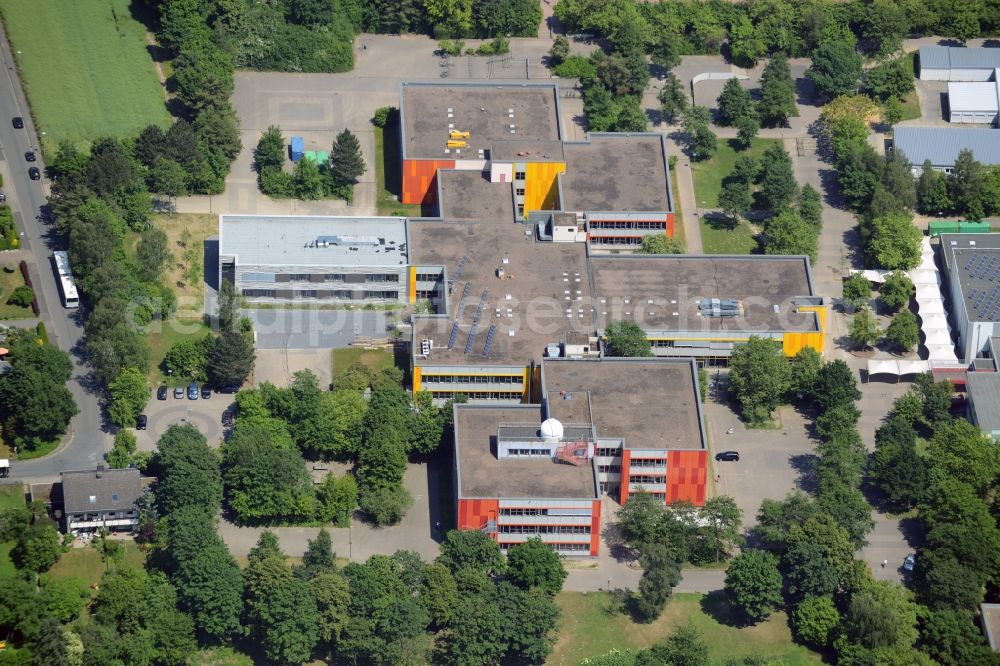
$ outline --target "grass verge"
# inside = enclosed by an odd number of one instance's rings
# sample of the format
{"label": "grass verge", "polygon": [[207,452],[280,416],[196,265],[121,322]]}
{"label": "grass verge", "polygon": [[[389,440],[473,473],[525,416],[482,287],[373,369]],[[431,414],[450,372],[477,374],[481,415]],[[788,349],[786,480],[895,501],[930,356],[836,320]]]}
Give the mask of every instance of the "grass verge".
{"label": "grass verge", "polygon": [[59,446],[61,440],[55,440],[53,441],[44,443],[39,447],[32,449],[19,449],[17,456],[17,459],[21,461],[29,460],[39,458],[49,454]]}
{"label": "grass verge", "polygon": [[397,120],[389,123],[385,128],[374,127],[375,146],[376,196],[377,214],[382,215],[400,214],[415,217],[422,215],[422,206],[414,204],[403,204],[399,199],[402,193],[401,182],[401,158],[399,148],[399,125]]}
{"label": "grass verge", "polygon": [[677,181],[676,168],[670,168],[670,176],[671,190],[673,198],[673,205],[675,218],[674,233],[674,237],[682,246],[687,251],[685,227],[683,221],[683,213],[680,201],[678,185]]}
{"label": "grass verge", "polygon": [[704,215],[699,219],[704,254],[751,254],[759,252],[759,244],[752,229],[746,221],[741,221],[734,226],[725,220],[715,219],[708,219]]}
{"label": "grass verge", "polygon": [[2,269],[11,268],[12,272],[0,269],[0,320],[24,319],[34,317],[30,305],[25,307],[17,305],[8,304],[8,299],[17,287],[26,285],[16,263],[3,263]]}
{"label": "grass verge", "polygon": [[146,28],[133,17],[131,0],[38,0],[30,3],[19,0],[0,0],[0,12],[19,67],[34,118],[42,135],[43,150],[48,154],[64,139],[83,147],[95,138],[106,135],[122,137],[135,135],[148,124],[169,125],[170,119],[162,89],[145,41]]}
{"label": "grass verge", "polygon": [[672,633],[676,627],[689,623],[700,631],[709,648],[709,658],[713,663],[754,655],[788,666],[803,666],[823,663],[820,655],[793,643],[786,614],[782,612],[775,613],[767,620],[751,627],[739,627],[734,623],[732,609],[721,592],[709,594],[675,593],[660,617],[650,624],[636,624],[626,615],[609,613],[609,595],[602,592],[587,593],[563,592],[556,599],[562,611],[559,636],[554,652],[546,663],[552,666],[575,666],[585,658],[605,654],[612,649],[641,649],[656,643]]}
{"label": "grass verge", "polygon": [[771,139],[755,138],[750,148],[745,151],[736,151],[729,140],[719,139],[717,149],[711,158],[696,162],[692,162],[692,174],[696,200],[698,208],[716,208],[718,204],[718,197],[722,187],[722,180],[730,174],[738,156],[748,155],[759,159],[763,152],[772,145],[781,143],[780,139]]}
{"label": "grass verge", "polygon": [[344,348],[332,349],[332,379],[336,386],[336,379],[344,374],[349,367],[355,363],[361,363],[377,372],[394,366],[394,356],[392,351],[383,349]]}

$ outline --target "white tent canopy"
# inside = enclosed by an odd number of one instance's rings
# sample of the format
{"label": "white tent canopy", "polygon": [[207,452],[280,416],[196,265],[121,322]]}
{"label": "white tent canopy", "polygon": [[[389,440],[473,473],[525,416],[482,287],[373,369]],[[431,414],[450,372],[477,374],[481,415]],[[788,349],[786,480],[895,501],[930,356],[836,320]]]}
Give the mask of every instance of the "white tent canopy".
{"label": "white tent canopy", "polygon": [[930,365],[927,361],[917,360],[903,360],[874,359],[867,361],[867,369],[869,377],[880,374],[889,374],[898,377],[913,374],[918,374],[926,372],[930,370]]}
{"label": "white tent canopy", "polygon": [[934,328],[930,329],[924,328],[925,337],[924,346],[937,345],[953,345],[954,343],[949,333],[945,330]]}
{"label": "white tent canopy", "polygon": [[938,271],[925,269],[916,269],[909,272],[908,275],[914,285],[918,286],[923,284],[939,286],[941,281]]}
{"label": "white tent canopy", "polygon": [[927,361],[919,360],[901,360],[896,363],[898,363],[900,375],[919,374],[930,371],[930,365]]}
{"label": "white tent canopy", "polygon": [[928,350],[928,360],[938,362],[942,361],[953,362],[957,362],[958,360],[954,350],[955,349],[953,344],[942,345],[938,344],[933,344],[929,345],[925,345]]}
{"label": "white tent canopy", "polygon": [[918,301],[929,299],[941,299],[941,293],[937,284],[930,284],[922,283],[920,284],[915,284],[915,293]]}
{"label": "white tent canopy", "polygon": [[918,299],[918,309],[921,316],[936,314],[945,315],[945,310],[943,301],[939,295],[935,298],[929,298],[924,300]]}
{"label": "white tent canopy", "polygon": [[950,331],[952,327],[948,324],[947,317],[943,314],[933,314],[920,312],[921,328],[925,332],[932,329],[938,329]]}

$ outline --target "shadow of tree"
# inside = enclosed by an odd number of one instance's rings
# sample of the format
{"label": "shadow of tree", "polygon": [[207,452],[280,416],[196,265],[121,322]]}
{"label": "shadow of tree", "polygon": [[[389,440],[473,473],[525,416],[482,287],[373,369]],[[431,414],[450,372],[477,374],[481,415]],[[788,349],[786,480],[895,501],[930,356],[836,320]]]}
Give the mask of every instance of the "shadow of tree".
{"label": "shadow of tree", "polygon": [[795,483],[798,488],[803,491],[809,493],[814,493],[818,488],[818,482],[816,470],[818,459],[818,455],[809,453],[794,455],[789,458],[789,462],[792,468],[796,472],[797,476]]}
{"label": "shadow of tree", "polygon": [[715,590],[703,596],[700,602],[701,610],[721,624],[736,628],[744,628],[754,624],[729,598],[724,590]]}

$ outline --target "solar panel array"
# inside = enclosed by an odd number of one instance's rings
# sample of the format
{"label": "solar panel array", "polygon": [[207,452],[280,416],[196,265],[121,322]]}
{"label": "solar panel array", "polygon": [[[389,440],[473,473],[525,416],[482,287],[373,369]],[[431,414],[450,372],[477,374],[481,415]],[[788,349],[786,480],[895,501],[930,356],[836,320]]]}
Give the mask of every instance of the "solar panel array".
{"label": "solar panel array", "polygon": [[475,315],[464,352],[465,354],[469,354],[471,352],[480,320],[488,299],[488,289],[484,289],[477,311]]}
{"label": "solar panel array", "polygon": [[968,296],[969,308],[975,315],[972,319],[990,321],[1000,317],[1000,257],[995,255],[979,254],[972,254],[964,264],[963,269],[968,278],[984,281],[988,284],[970,289]]}
{"label": "solar panel array", "polygon": [[483,353],[484,357],[489,355],[497,328],[496,324],[492,324],[488,330],[486,340],[484,346]]}

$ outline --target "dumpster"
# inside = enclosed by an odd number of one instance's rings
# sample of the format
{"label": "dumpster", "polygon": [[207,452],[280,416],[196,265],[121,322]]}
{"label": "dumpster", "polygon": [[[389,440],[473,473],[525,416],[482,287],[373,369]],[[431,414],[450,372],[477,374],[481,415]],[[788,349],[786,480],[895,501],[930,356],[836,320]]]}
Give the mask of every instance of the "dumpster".
{"label": "dumpster", "polygon": [[296,162],[302,158],[304,153],[304,142],[302,137],[293,136],[291,139],[290,154],[292,162]]}

